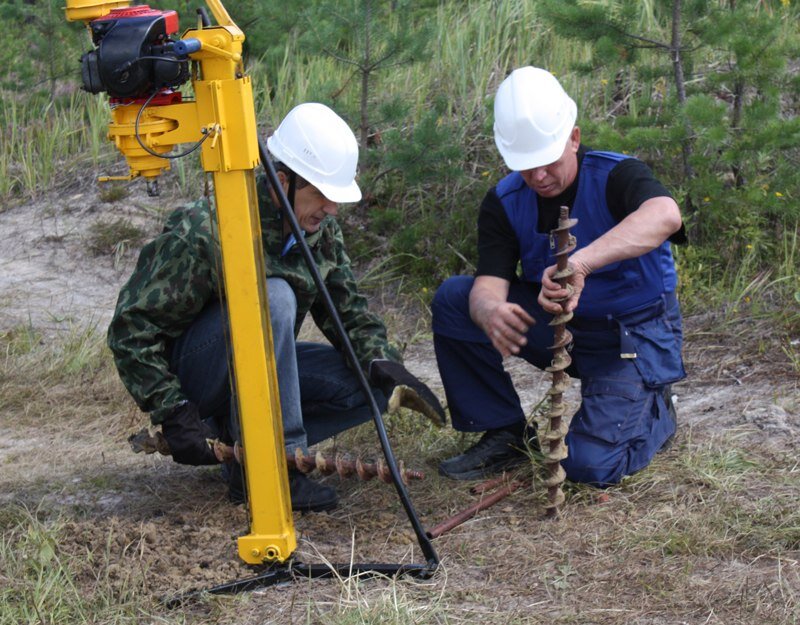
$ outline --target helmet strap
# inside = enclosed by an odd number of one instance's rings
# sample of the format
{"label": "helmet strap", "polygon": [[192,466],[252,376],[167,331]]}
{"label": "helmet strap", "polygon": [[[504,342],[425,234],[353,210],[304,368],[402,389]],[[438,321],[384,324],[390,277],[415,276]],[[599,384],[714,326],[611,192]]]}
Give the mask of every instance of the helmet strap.
{"label": "helmet strap", "polygon": [[288,197],[289,203],[294,211],[295,197],[297,175],[294,171],[290,170],[289,173],[289,182]]}

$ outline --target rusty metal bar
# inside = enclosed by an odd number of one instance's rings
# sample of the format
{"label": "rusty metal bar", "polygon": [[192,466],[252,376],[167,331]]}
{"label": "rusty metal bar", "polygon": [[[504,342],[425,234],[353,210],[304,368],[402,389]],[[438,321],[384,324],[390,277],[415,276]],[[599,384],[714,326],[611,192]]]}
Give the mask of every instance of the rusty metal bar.
{"label": "rusty metal bar", "polygon": [[453,516],[440,523],[426,533],[432,540],[462,524],[474,516],[479,512],[494,505],[528,483],[524,481],[512,481],[506,486],[495,491]]}
{"label": "rusty metal bar", "polygon": [[508,483],[508,475],[504,472],[501,476],[491,479],[473,486],[470,488],[469,492],[474,495],[482,494],[499,486]]}

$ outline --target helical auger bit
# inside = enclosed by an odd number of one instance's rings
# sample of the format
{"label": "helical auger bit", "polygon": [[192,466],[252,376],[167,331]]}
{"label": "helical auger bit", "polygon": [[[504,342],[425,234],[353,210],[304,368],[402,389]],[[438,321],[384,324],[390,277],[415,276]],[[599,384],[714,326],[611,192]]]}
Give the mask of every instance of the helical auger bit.
{"label": "helical auger bit", "polygon": [[[358,458],[354,460],[341,454],[331,457],[318,452],[314,455],[304,455],[301,449],[296,448],[294,456],[287,456],[289,466],[298,470],[303,473],[308,473],[315,470],[319,471],[322,475],[338,474],[343,479],[356,476],[363,481],[367,481],[376,478],[385,483],[391,483],[391,476],[388,466],[380,459],[376,462],[365,462]],[[398,467],[404,483],[408,483],[409,480],[417,480],[424,479],[424,474],[419,471],[405,469],[401,460]]]}
{"label": "helical auger bit", "polygon": [[[549,411],[545,416],[547,421],[545,430],[539,436],[542,451],[545,474],[543,482],[547,489],[546,517],[556,518],[565,499],[561,486],[567,476],[560,462],[568,457],[568,450],[564,440],[570,423],[566,417],[567,408],[563,393],[569,388],[570,379],[566,371],[572,361],[567,349],[573,338],[565,326],[572,318],[572,312],[561,312],[548,323],[554,328],[554,344],[548,348],[553,351],[553,359],[546,371],[552,374],[552,384],[547,392],[550,397]],[[562,205],[557,228],[550,232],[555,241],[557,269],[552,278],[571,295],[573,289],[567,281],[574,271],[568,264],[568,256],[576,247],[576,238],[570,234],[570,229],[577,224],[577,219],[569,219],[569,208]],[[569,295],[557,301],[563,302],[568,299]]]}

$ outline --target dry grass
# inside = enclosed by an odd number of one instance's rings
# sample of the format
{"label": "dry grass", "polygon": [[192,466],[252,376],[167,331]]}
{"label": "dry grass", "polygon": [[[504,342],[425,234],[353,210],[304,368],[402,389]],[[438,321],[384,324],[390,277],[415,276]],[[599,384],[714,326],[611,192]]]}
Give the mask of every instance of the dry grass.
{"label": "dry grass", "polygon": [[114,256],[116,266],[120,259],[131,249],[137,249],[143,241],[145,234],[144,229],[131,223],[128,219],[115,219],[108,221],[97,221],[90,226],[88,231],[89,235],[87,243],[89,251],[95,256]]}
{"label": "dry grass", "polygon": [[[170,612],[159,601],[174,592],[217,584],[254,573],[236,559],[235,536],[247,528],[246,510],[228,505],[223,484],[214,470],[181,467],[159,457],[137,457],[126,450],[125,436],[144,422],[122,390],[98,330],[75,331],[59,338],[43,337],[25,327],[1,335],[0,420],[6,437],[0,451],[0,519],[1,623],[325,623],[448,623],[665,624],[669,623],[782,624],[800,622],[800,470],[793,454],[785,454],[752,423],[717,429],[682,423],[675,445],[647,469],[608,491],[609,500],[598,504],[597,490],[571,485],[561,520],[543,521],[543,494],[535,483],[435,541],[443,565],[432,581],[347,579],[303,581],[239,597],[213,597]],[[333,513],[296,516],[295,524],[301,539],[298,559],[309,562],[420,562],[421,555],[392,489],[380,483],[327,480],[337,484],[343,504]],[[467,484],[455,484],[436,476],[436,461],[464,446],[463,437],[448,430],[440,431],[408,414],[387,421],[399,457],[429,474],[424,482],[411,485],[412,499],[428,528],[474,501]],[[365,425],[331,444],[373,457],[377,450],[374,433]]]}

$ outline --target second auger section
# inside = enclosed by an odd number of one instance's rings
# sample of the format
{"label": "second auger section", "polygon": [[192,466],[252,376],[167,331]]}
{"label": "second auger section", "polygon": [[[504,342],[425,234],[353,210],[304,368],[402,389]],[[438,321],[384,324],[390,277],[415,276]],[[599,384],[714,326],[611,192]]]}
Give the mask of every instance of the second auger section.
{"label": "second auger section", "polygon": [[[564,393],[570,385],[570,379],[566,371],[572,361],[567,349],[572,341],[572,336],[565,326],[573,317],[572,312],[563,312],[553,317],[549,325],[554,326],[554,343],[550,348],[553,352],[553,358],[550,366],[545,371],[552,373],[552,384],[548,392],[550,399],[550,407],[546,417],[546,427],[539,435],[545,471],[544,484],[547,488],[546,516],[557,517],[560,505],[566,500],[561,486],[565,478],[565,472],[560,463],[569,454],[564,440],[570,423],[566,416],[567,406],[564,400]],[[558,227],[551,231],[551,235],[555,240],[557,270],[552,278],[571,293],[572,289],[567,280],[574,273],[568,262],[568,255],[576,248],[576,238],[570,234],[570,228],[577,224],[577,220],[569,218],[569,207],[561,206]]]}

